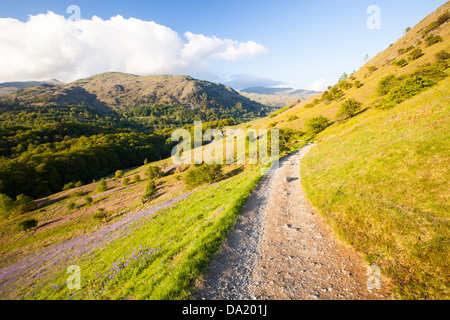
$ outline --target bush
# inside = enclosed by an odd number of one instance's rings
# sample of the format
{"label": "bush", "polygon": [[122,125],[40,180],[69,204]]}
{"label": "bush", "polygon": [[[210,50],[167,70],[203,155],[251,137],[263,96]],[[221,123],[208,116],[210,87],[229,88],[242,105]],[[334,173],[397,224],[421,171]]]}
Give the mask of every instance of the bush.
{"label": "bush", "polygon": [[6,219],[9,219],[10,216],[14,206],[14,201],[8,196],[4,194],[0,194],[0,216],[1,216]]}
{"label": "bush", "polygon": [[28,196],[21,194],[22,195],[18,195],[14,203],[14,211],[19,214],[23,214],[34,210],[38,207],[37,206],[32,198]]}
{"label": "bush", "polygon": [[391,90],[389,93],[388,100],[393,101],[398,104],[414,96],[426,88],[430,87],[436,83],[429,79],[424,78],[419,76],[409,76],[399,85]]}
{"label": "bush", "polygon": [[353,83],[353,85],[355,88],[359,88],[363,86],[363,83],[361,81],[357,80]]}
{"label": "bush", "polygon": [[146,188],[146,190],[142,198],[144,200],[146,200],[152,197],[156,192],[156,184],[153,179],[150,179]]}
{"label": "bush", "polygon": [[108,215],[104,208],[99,208],[97,212],[93,214],[93,217],[95,220],[102,221],[102,220],[107,221]]}
{"label": "bush", "polygon": [[124,177],[123,176],[124,172],[122,171],[124,170],[117,170],[115,173],[115,177],[118,178]]}
{"label": "bush", "polygon": [[294,121],[298,119],[298,116],[294,115],[292,115],[288,117],[288,120],[289,122]]}
{"label": "bush", "polygon": [[393,75],[389,75],[381,79],[378,85],[377,91],[379,95],[385,95],[394,87],[399,83],[399,79],[395,76]]}
{"label": "bush", "polygon": [[436,58],[439,60],[445,60],[450,59],[450,53],[446,52],[445,50],[441,50],[441,51],[435,54]]}
{"label": "bush", "polygon": [[222,171],[222,166],[218,164],[202,164],[202,165],[191,170],[187,173],[184,180],[186,184],[190,187],[194,187],[202,185],[207,183],[211,183],[219,181],[224,178]]}
{"label": "bush", "polygon": [[337,115],[337,117],[345,117],[349,118],[354,116],[355,114],[361,110],[362,103],[359,102],[353,99],[349,99],[342,104],[339,111]]}
{"label": "bush", "polygon": [[424,34],[426,34],[436,29],[443,24],[450,18],[450,14],[447,12],[443,14],[437,19],[437,20],[429,25],[428,26],[424,32]]}
{"label": "bush", "polygon": [[75,187],[80,187],[84,184],[80,181],[79,181],[75,183]]}
{"label": "bush", "polygon": [[71,189],[75,187],[75,183],[74,182],[70,182],[66,184],[63,186],[63,191]]}
{"label": "bush", "polygon": [[328,119],[323,116],[319,116],[310,119],[306,121],[305,125],[309,133],[316,134],[322,131],[327,127],[329,126],[329,122]]}
{"label": "bush", "polygon": [[123,179],[122,183],[124,186],[128,186],[130,182],[130,179],[127,177]]}
{"label": "bush", "polygon": [[97,192],[102,193],[100,192],[104,192],[108,190],[107,184],[104,178],[103,177],[100,181],[99,185],[97,187]]}
{"label": "bush", "polygon": [[430,46],[439,42],[442,42],[442,37],[438,35],[429,35],[425,40],[426,42],[426,46]]}
{"label": "bush", "polygon": [[401,67],[403,67],[408,64],[408,61],[405,59],[403,58],[399,60],[393,62],[394,65]]}
{"label": "bush", "polygon": [[163,174],[161,168],[157,166],[150,166],[146,171],[146,175],[151,179],[156,179],[162,177]]}
{"label": "bush", "polygon": [[88,206],[92,204],[93,200],[93,198],[89,196],[86,196],[84,197],[86,206]]}
{"label": "bush", "polygon": [[378,69],[376,66],[368,66],[367,69],[370,73],[372,73]]}
{"label": "bush", "polygon": [[139,183],[141,180],[140,176],[138,174],[133,177],[133,180],[135,183]]}
{"label": "bush", "polygon": [[31,229],[36,227],[38,224],[38,220],[34,219],[29,219],[21,221],[18,225],[20,229],[26,232]]}
{"label": "bush", "polygon": [[409,57],[409,60],[415,60],[423,56],[424,55],[423,51],[419,48],[417,48],[412,51],[411,52],[408,57]]}
{"label": "bush", "polygon": [[67,206],[68,211],[69,210],[73,210],[75,207],[75,202],[71,201],[73,202],[69,202]]}

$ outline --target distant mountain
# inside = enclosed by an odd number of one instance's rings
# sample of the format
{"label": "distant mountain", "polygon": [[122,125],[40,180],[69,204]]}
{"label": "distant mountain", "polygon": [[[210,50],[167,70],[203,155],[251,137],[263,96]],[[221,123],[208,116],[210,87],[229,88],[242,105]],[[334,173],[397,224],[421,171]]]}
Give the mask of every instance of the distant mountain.
{"label": "distant mountain", "polygon": [[296,103],[304,100],[310,97],[315,95],[320,92],[310,90],[289,88],[267,87],[250,87],[239,91],[242,95],[257,102],[267,105],[280,108],[290,104]]}
{"label": "distant mountain", "polygon": [[8,82],[0,83],[0,97],[8,96],[9,95],[20,89],[22,89],[28,87],[40,85],[45,84],[55,85],[59,85],[63,84],[63,83],[55,79],[51,79],[53,80],[41,81],[36,81],[14,82]]}
{"label": "distant mountain", "polygon": [[200,110],[205,113],[212,110],[218,113],[234,110],[236,114],[241,115],[252,113],[256,115],[268,108],[261,104],[243,96],[231,88],[221,84],[195,79],[186,75],[179,75],[175,76],[167,75],[141,76],[116,72],[107,72],[62,85],[43,84],[18,90],[6,98],[10,101],[14,101],[21,105],[33,104],[38,105],[86,105],[105,112],[109,110],[124,111],[131,111],[137,107],[158,105],[178,107],[182,106],[188,109]]}

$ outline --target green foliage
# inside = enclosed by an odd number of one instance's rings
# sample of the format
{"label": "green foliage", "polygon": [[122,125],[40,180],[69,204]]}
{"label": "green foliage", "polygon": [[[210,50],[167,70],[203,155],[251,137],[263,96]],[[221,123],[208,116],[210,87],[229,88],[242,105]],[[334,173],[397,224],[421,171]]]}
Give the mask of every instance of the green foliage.
{"label": "green foliage", "polygon": [[147,200],[151,198],[156,192],[156,184],[154,180],[153,179],[149,179],[144,195],[142,197],[143,200]]}
{"label": "green foliage", "polygon": [[394,61],[393,64],[400,67],[403,67],[408,64],[408,61],[406,59],[402,58],[402,59]]}
{"label": "green foliage", "polygon": [[93,218],[98,221],[100,222],[103,221],[107,221],[108,219],[108,215],[104,208],[98,208],[98,210],[97,212],[93,214]]}
{"label": "green foliage", "polygon": [[9,219],[10,215],[11,216],[14,206],[14,201],[8,196],[4,194],[0,194],[0,216],[5,219]]}
{"label": "green foliage", "polygon": [[435,54],[435,55],[438,60],[445,60],[450,59],[450,53],[446,52],[448,51],[442,50]]}
{"label": "green foliage", "polygon": [[135,183],[139,183],[141,180],[140,175],[136,174],[133,178],[133,180]]}
{"label": "green foliage", "polygon": [[408,27],[405,29],[405,33],[408,33],[411,29],[412,28]]}
{"label": "green foliage", "polygon": [[426,45],[426,46],[430,46],[439,42],[442,42],[442,37],[439,35],[430,35],[425,39]]}
{"label": "green foliage", "polygon": [[62,190],[64,191],[67,190],[71,189],[75,187],[75,183],[74,182],[70,182],[64,185]]}
{"label": "green foliage", "polygon": [[127,177],[123,179],[122,184],[125,186],[129,185],[130,181],[131,180]]}
{"label": "green foliage", "polygon": [[38,220],[34,219],[28,219],[21,221],[18,225],[18,227],[22,230],[26,232],[31,229],[36,227],[38,224]]}
{"label": "green foliage", "polygon": [[80,187],[84,184],[80,181],[79,181],[75,183],[75,187]]}
{"label": "green foliage", "polygon": [[389,75],[383,78],[382,78],[378,84],[377,91],[379,95],[385,95],[393,88],[399,83],[399,79],[394,75]]}
{"label": "green foliage", "polygon": [[85,196],[84,198],[86,206],[88,206],[92,204],[93,200],[93,198],[89,196]]}
{"label": "green foliage", "polygon": [[298,116],[296,115],[290,115],[288,118],[288,120],[289,122],[294,121],[298,119]]}
{"label": "green foliage", "polygon": [[440,16],[437,20],[428,25],[426,29],[424,30],[424,34],[426,34],[436,29],[446,22],[450,18],[450,14],[447,12],[446,12]]}
{"label": "green foliage", "polygon": [[122,171],[124,170],[117,170],[115,173],[115,177],[118,178],[124,177],[123,176],[124,172]]}
{"label": "green foliage", "polygon": [[378,69],[376,66],[368,66],[367,69],[369,72],[370,73],[372,73]]}
{"label": "green foliage", "polygon": [[352,117],[361,110],[362,103],[359,102],[353,99],[349,99],[344,102],[341,106],[339,112],[338,111],[337,117],[344,117],[348,118]]}
{"label": "green foliage", "polygon": [[316,134],[326,129],[329,125],[329,121],[326,117],[322,116],[318,116],[310,119],[306,121],[305,125],[307,129],[308,132],[312,134]]}
{"label": "green foliage", "polygon": [[359,88],[363,86],[363,83],[361,81],[357,80],[353,83],[353,85],[355,88]]}
{"label": "green foliage", "polygon": [[163,174],[161,168],[157,166],[149,166],[145,173],[151,179],[156,179],[162,177]]}
{"label": "green foliage", "polygon": [[100,181],[98,186],[97,187],[96,191],[99,193],[100,193],[104,192],[108,190],[107,184],[104,178],[103,177]]}
{"label": "green foliage", "polygon": [[67,204],[67,208],[68,210],[72,210],[74,209],[76,204],[74,203],[76,202],[72,201]]}
{"label": "green foliage", "polygon": [[188,187],[193,188],[207,183],[211,183],[219,181],[224,178],[222,171],[222,166],[219,164],[203,164],[190,170],[185,176],[184,181]]}
{"label": "green foliage", "polygon": [[23,214],[34,210],[37,209],[37,206],[32,198],[28,196],[22,194],[17,196],[16,200],[14,202],[14,211],[19,214]]}
{"label": "green foliage", "polygon": [[415,48],[417,49],[412,50],[410,54],[408,56],[409,60],[415,60],[423,56],[424,55],[423,51],[419,48]]}

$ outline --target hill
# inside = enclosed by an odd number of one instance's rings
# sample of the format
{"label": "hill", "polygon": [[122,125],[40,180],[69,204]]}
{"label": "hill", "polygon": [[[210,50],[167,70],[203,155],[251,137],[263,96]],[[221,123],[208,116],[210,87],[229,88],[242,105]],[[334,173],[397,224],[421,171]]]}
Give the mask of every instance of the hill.
{"label": "hill", "polygon": [[9,96],[3,100],[20,105],[55,105],[59,106],[76,105],[82,105],[95,108],[104,113],[114,111],[125,115],[142,116],[149,116],[153,114],[158,118],[162,112],[164,116],[171,116],[175,119],[183,119],[190,123],[197,116],[206,121],[219,120],[229,117],[241,118],[261,116],[268,112],[269,108],[242,96],[230,87],[221,84],[195,79],[189,76],[173,76],[169,75],[143,76],[113,72],[108,72],[62,85],[52,85],[44,84],[19,90]]}
{"label": "hill", "polygon": [[306,99],[317,94],[318,92],[310,90],[287,88],[261,87],[251,87],[239,91],[240,94],[250,99],[265,105],[280,108],[284,107],[289,104],[294,104]]}
{"label": "hill", "polygon": [[63,83],[59,81],[54,79],[53,80],[43,81],[37,81],[15,82],[8,82],[0,83],[0,97],[8,96],[9,95],[20,89],[22,89],[28,87],[40,85],[44,84],[57,85],[61,84]]}

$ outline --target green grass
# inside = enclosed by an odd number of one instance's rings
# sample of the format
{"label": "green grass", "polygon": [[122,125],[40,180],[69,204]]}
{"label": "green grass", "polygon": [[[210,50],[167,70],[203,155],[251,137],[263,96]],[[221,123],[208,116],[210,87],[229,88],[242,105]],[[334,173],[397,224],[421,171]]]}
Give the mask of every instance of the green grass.
{"label": "green grass", "polygon": [[[81,266],[82,288],[78,290],[68,290],[65,283],[68,276],[63,269],[56,278],[37,290],[27,294],[34,299],[186,299],[191,295],[195,281],[200,278],[205,267],[217,251],[221,243],[236,220],[245,201],[261,178],[261,167],[255,167],[231,178],[198,190],[187,199],[182,201],[150,218],[128,236],[120,239],[99,251],[89,258],[75,259],[69,263]],[[120,271],[113,271],[113,265],[120,267]]]}
{"label": "green grass", "polygon": [[319,139],[319,144],[306,155],[302,164],[302,181],[309,198],[334,228],[343,240],[365,255],[368,262],[380,266],[383,274],[392,280],[394,297],[405,299],[441,299],[450,297],[450,257],[449,253],[450,225],[449,184],[448,165],[450,161],[449,134],[450,122],[450,82],[446,80],[438,86],[403,103],[388,111],[371,110],[340,125],[327,129]]}

